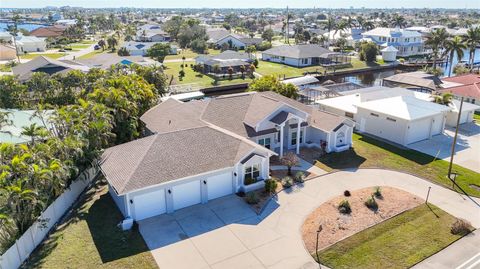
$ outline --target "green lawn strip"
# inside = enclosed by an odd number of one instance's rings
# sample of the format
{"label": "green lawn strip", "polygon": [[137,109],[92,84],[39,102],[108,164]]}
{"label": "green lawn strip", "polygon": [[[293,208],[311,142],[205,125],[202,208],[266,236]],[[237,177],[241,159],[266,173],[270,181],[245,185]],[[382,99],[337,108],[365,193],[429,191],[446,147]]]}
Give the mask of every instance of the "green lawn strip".
{"label": "green lawn strip", "polygon": [[[165,74],[169,77],[169,82],[172,76],[173,76],[175,80],[177,85],[188,84],[195,84],[201,87],[213,87],[214,79],[206,75],[202,75],[194,71],[189,65],[195,63],[192,61],[185,61],[185,68],[184,66],[185,75],[181,81],[179,78],[179,72],[181,69],[182,62],[172,62],[163,64],[165,68],[164,70]],[[228,79],[223,80],[219,80],[219,85],[224,85],[237,84],[242,83],[251,82],[251,79],[247,78],[244,79],[239,78],[230,80]]]}
{"label": "green lawn strip", "polygon": [[[384,168],[407,172],[444,186],[448,188],[452,188],[452,183],[447,177],[449,162],[440,159],[436,159],[432,156],[410,149],[403,149],[361,134],[353,133],[353,149],[337,153],[331,153],[317,160],[316,165],[324,170],[329,171],[351,168]],[[466,193],[473,196],[480,197],[480,190],[471,187],[471,183],[480,186],[480,174],[455,164],[454,163],[452,171],[458,174],[456,182]]]}
{"label": "green lawn strip", "polygon": [[34,54],[30,54],[26,53],[28,54],[22,55],[19,57],[22,59],[33,59],[39,56],[43,56],[55,59],[62,57],[66,55],[65,53],[48,53]]}
{"label": "green lawn strip", "polygon": [[6,64],[0,64],[0,72],[10,72],[12,71],[10,66],[9,66]]}
{"label": "green lawn strip", "polygon": [[480,123],[480,112],[479,111],[475,111],[474,115],[473,116],[473,117],[477,123]]}
{"label": "green lawn strip", "polygon": [[[320,262],[332,268],[408,268],[441,250],[455,241],[462,237],[462,235],[453,235],[450,231],[451,225],[455,220],[455,218],[442,210],[430,204],[429,206],[423,204],[383,222],[349,237],[319,252]],[[317,255],[312,255],[315,259]]]}
{"label": "green lawn strip", "polygon": [[79,57],[76,58],[79,59],[88,59],[93,57],[97,55],[105,52],[106,53],[108,52],[106,51],[102,51],[101,49],[99,50],[95,50],[86,54],[83,55]]}
{"label": "green lawn strip", "polygon": [[24,268],[112,268],[157,268],[157,265],[137,229],[123,232],[116,226],[123,218],[107,191],[106,183],[98,183],[95,187],[87,192],[79,207],[75,209],[73,215],[52,234],[30,257],[29,261],[21,267]]}
{"label": "green lawn strip", "polygon": [[303,76],[305,72],[317,72],[322,73],[325,69],[319,66],[315,66],[299,68],[286,65],[278,63],[276,63],[260,60],[256,72],[262,75],[275,75],[285,76],[286,78],[293,77]]}

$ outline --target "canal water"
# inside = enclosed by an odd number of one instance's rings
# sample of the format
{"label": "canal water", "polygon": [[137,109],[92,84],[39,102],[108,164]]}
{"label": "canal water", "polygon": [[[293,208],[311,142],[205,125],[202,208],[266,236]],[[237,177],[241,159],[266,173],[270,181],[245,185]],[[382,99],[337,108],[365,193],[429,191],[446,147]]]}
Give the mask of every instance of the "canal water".
{"label": "canal water", "polygon": [[[461,62],[465,63],[469,63],[470,59],[470,51],[468,50],[464,50],[464,54],[461,60]],[[444,76],[449,76],[450,63],[449,65],[448,61],[446,64],[441,65],[441,69],[442,68],[444,72]],[[480,62],[480,48],[477,48],[475,51],[474,62],[476,63]],[[454,76],[453,72],[453,68],[459,63],[458,55],[456,54],[455,53],[454,58],[452,64],[452,71],[451,76]]]}

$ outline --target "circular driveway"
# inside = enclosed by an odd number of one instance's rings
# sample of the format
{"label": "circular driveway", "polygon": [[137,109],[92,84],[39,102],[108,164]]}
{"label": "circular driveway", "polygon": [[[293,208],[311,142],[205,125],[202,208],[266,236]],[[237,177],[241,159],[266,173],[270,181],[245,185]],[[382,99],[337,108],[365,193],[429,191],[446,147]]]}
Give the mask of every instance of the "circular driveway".
{"label": "circular driveway", "polygon": [[323,203],[343,193],[344,190],[353,190],[376,186],[390,186],[407,191],[425,199],[429,187],[431,187],[429,201],[452,215],[469,220],[476,227],[480,227],[480,211],[478,206],[466,197],[432,183],[411,175],[393,171],[378,169],[360,169],[355,171],[343,171],[320,176],[308,181],[304,184],[281,192],[269,203],[261,214],[257,215],[239,198],[233,195],[211,201],[207,204],[195,206],[178,211],[171,215],[163,215],[140,222],[140,230],[160,268],[164,269],[175,268],[318,268],[317,264],[304,248],[300,228],[308,214]]}

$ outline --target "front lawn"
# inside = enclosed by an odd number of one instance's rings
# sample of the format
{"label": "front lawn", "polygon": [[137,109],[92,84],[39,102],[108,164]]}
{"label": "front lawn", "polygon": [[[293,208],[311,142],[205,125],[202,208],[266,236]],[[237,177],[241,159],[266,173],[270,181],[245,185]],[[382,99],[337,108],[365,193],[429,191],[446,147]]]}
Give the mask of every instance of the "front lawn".
{"label": "front lawn", "polygon": [[476,111],[475,112],[473,116],[474,120],[478,123],[480,123],[480,112]]}
{"label": "front lawn", "polygon": [[[165,67],[164,72],[168,76],[169,80],[173,77],[174,82],[171,85],[193,84],[199,87],[213,87],[214,79],[206,75],[203,75],[193,70],[190,65],[196,63],[193,61],[185,61],[185,65],[184,70],[186,75],[180,81],[179,74],[180,69],[183,62],[171,62],[163,63],[164,67]],[[225,85],[245,83],[253,81],[247,77],[244,79],[239,78],[230,80],[228,79],[217,81],[220,83],[217,85]]]}
{"label": "front lawn", "polygon": [[[408,268],[441,250],[464,235],[453,235],[450,230],[452,223],[457,219],[440,209],[432,205],[423,204],[374,226],[358,233],[323,250],[319,251],[319,258],[321,263],[326,265],[331,268]],[[316,259],[316,255],[311,255]]]}
{"label": "front lawn", "polygon": [[43,56],[55,59],[57,59],[66,55],[68,54],[64,53],[34,53],[36,54],[26,53],[28,54],[20,55],[21,60],[22,59],[33,59],[39,56]]}
{"label": "front lawn", "polygon": [[[318,167],[327,171],[331,171],[339,169],[356,168],[384,168],[407,172],[413,174],[444,186],[448,188],[452,188],[452,183],[447,177],[449,163],[448,162],[414,150],[408,149],[403,149],[361,134],[353,133],[353,149],[337,153],[331,153],[318,159],[315,163]],[[452,171],[458,174],[456,182],[467,194],[480,197],[480,189],[470,186],[475,185],[480,186],[480,174],[455,164],[454,163]]]}
{"label": "front lawn", "polygon": [[269,62],[267,61],[259,60],[259,64],[256,72],[262,75],[275,75],[285,76],[286,78],[293,77],[303,76],[305,72],[316,72],[323,73],[325,69],[320,66],[314,66],[299,68],[286,65],[278,63]]}
{"label": "front lawn", "polygon": [[116,226],[123,218],[107,191],[107,185],[103,182],[86,192],[85,198],[66,221],[33,253],[27,263],[23,265],[23,268],[136,268],[158,268],[143,239],[137,230],[123,232]]}

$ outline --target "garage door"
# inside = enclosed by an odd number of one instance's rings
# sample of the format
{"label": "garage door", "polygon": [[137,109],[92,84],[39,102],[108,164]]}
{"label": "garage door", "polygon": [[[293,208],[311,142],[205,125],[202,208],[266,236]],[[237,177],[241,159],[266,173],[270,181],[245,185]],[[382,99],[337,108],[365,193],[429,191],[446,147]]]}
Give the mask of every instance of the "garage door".
{"label": "garage door", "polygon": [[198,181],[194,181],[175,186],[172,189],[173,202],[174,206],[174,210],[176,210],[193,205],[197,204],[201,202],[200,181],[196,180]]}
{"label": "garage door", "polygon": [[232,176],[230,172],[211,177],[209,177],[207,181],[208,191],[208,199],[210,200],[231,194],[232,194]]}
{"label": "garage door", "polygon": [[467,122],[469,117],[469,113],[472,113],[470,112],[463,112],[460,117],[460,121],[459,124],[462,124]]}
{"label": "garage door", "polygon": [[426,119],[410,122],[409,126],[410,126],[407,133],[407,144],[413,143],[416,142],[427,139],[429,138],[430,126],[430,122],[431,118]]}
{"label": "garage door", "polygon": [[443,125],[443,115],[438,115],[440,116],[435,117],[434,122],[432,124],[432,136],[435,135],[441,134]]}
{"label": "garage door", "polygon": [[155,191],[140,195],[134,197],[135,220],[139,220],[155,216],[166,212],[165,193],[163,189]]}

